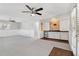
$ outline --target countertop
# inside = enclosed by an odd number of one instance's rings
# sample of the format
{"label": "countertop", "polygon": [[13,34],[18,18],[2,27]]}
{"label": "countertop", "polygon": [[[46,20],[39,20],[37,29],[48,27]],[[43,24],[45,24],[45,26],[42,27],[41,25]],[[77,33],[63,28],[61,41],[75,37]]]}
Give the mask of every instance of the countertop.
{"label": "countertop", "polygon": [[70,31],[66,31],[56,30],[44,30],[44,32],[68,32]]}

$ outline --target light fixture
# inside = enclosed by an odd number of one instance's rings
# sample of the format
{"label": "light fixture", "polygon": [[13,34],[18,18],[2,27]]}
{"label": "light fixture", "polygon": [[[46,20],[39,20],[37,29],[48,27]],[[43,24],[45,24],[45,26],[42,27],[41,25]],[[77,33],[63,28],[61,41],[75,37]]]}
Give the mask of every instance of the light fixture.
{"label": "light fixture", "polygon": [[35,16],[36,15],[32,13],[31,16]]}

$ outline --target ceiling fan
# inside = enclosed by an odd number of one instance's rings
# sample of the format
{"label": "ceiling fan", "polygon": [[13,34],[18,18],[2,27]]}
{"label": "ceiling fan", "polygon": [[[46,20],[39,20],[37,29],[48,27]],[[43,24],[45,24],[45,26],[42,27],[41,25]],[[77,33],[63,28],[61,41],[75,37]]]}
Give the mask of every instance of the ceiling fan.
{"label": "ceiling fan", "polygon": [[25,10],[27,11],[22,11],[22,13],[31,13],[32,16],[36,15],[35,14],[39,15],[43,15],[42,14],[38,12],[43,10],[43,8],[37,8],[39,9],[32,8],[28,5],[25,5],[25,8],[26,6],[29,10],[30,11]]}

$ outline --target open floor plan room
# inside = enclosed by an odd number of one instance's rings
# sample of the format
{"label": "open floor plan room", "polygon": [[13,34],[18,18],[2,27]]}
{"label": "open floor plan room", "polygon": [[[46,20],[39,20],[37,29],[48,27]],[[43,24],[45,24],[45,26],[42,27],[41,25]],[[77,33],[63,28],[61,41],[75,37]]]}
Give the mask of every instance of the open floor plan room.
{"label": "open floor plan room", "polygon": [[78,25],[79,27],[79,22],[77,18],[78,18],[79,14],[78,8],[79,10],[79,4],[75,3],[0,3],[0,56],[78,56],[79,54],[78,47],[79,49],[78,39],[79,30]]}

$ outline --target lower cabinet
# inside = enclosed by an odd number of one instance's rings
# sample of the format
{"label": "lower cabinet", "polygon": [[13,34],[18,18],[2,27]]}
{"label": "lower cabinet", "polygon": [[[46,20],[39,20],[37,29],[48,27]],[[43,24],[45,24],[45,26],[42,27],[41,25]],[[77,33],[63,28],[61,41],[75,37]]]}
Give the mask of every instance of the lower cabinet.
{"label": "lower cabinet", "polygon": [[69,38],[68,32],[48,32],[48,38],[51,38],[64,40],[68,40]]}
{"label": "lower cabinet", "polygon": [[60,39],[60,36],[58,32],[49,32],[48,34],[48,38],[51,38]]}
{"label": "lower cabinet", "polygon": [[60,39],[64,40],[68,40],[69,39],[69,35],[68,32],[61,32],[60,35],[61,36]]}

